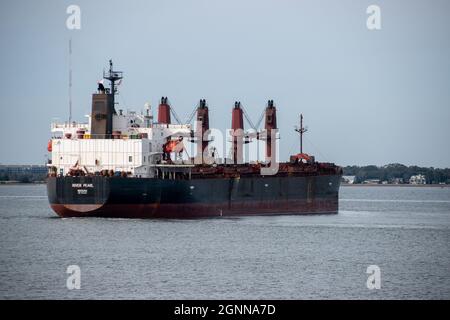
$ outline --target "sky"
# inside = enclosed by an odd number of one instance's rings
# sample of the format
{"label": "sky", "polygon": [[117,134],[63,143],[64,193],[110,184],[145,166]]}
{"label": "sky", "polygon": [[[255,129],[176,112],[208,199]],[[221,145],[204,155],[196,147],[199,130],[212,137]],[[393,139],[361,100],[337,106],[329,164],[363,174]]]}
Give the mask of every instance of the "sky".
{"label": "sky", "polygon": [[[211,127],[223,130],[230,127],[232,106],[239,99],[255,123],[270,98],[277,105],[281,159],[298,152],[298,136],[294,129],[302,112],[309,130],[305,136],[304,151],[314,155],[318,161],[334,162],[340,165],[384,165],[390,163],[450,168],[450,1],[444,0],[352,0],[134,0],[124,1],[0,0],[0,15],[0,164],[41,164],[45,161],[47,141],[51,137],[50,123],[56,119],[68,120],[69,39],[72,39],[73,97],[73,119],[84,122],[91,106],[91,95],[95,90],[109,59],[113,59],[115,68],[125,73],[118,100],[123,109],[141,110],[147,101],[155,108],[161,96],[168,96],[176,112],[185,120],[202,97],[208,101]],[[81,8],[80,30],[69,30],[66,25],[68,5],[76,4]],[[370,5],[378,5],[381,13],[381,30],[368,30],[366,23],[369,16],[366,11]]]}

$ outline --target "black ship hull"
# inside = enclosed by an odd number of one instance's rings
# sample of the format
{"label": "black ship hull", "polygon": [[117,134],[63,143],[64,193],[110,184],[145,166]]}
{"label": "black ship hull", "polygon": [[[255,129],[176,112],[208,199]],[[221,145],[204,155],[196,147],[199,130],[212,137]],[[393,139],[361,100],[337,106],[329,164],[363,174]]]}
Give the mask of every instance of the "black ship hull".
{"label": "black ship hull", "polygon": [[130,218],[189,218],[245,215],[320,214],[332,214],[338,212],[338,194],[341,176],[340,174],[292,177],[262,176],[255,177],[198,179],[183,180],[119,177],[87,176],[81,177],[49,177],[47,184],[49,202],[53,210],[61,217],[107,217]]}

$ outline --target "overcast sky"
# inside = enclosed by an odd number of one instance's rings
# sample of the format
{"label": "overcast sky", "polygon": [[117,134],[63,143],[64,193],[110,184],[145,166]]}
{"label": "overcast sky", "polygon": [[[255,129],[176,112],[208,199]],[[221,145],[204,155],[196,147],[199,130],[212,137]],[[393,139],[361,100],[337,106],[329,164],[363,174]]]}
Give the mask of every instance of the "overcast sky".
{"label": "overcast sky", "polygon": [[[426,0],[352,1],[249,0],[71,1],[1,0],[0,5],[0,38],[1,42],[0,75],[0,164],[43,164],[52,119],[57,118],[63,121],[68,119],[68,40],[73,39],[73,113],[76,120],[85,121],[84,115],[90,112],[91,95],[110,57],[125,76],[118,101],[126,108],[140,110],[147,100],[155,107],[160,96],[168,96],[180,118],[186,118],[200,98],[206,98],[210,108],[210,125],[223,130],[230,126],[231,110],[235,100],[240,100],[255,123],[269,98],[274,100],[278,110],[278,122],[281,133],[281,156],[285,159],[291,154],[298,152],[298,137],[293,130],[301,111],[309,128],[305,143],[305,151],[316,155],[317,160],[335,162],[341,165],[356,165],[399,163],[450,168],[450,1]],[[81,30],[68,30],[66,26],[66,9],[71,3],[81,7]],[[381,7],[381,30],[368,31],[366,9],[371,3]]]}

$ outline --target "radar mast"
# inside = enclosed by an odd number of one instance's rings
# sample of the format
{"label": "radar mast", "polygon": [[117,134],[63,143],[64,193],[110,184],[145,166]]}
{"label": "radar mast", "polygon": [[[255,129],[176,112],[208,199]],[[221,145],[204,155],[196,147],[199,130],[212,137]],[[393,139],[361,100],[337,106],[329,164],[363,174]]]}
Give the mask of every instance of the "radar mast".
{"label": "radar mast", "polygon": [[115,82],[121,80],[123,77],[123,72],[121,71],[114,71],[113,68],[113,63],[111,59],[110,58],[109,63],[110,67],[108,72],[104,71],[103,76],[104,79],[110,81],[110,91],[112,99],[112,104],[114,112],[115,113],[116,113],[115,108],[115,102],[116,86]]}

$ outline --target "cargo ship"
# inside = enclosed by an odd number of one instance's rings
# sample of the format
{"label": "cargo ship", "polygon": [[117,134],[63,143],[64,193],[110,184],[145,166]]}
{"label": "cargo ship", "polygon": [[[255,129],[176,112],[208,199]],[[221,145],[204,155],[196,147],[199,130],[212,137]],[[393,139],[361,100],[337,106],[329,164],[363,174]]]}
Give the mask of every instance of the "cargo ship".
{"label": "cargo ship", "polygon": [[[49,158],[47,184],[48,198],[51,208],[61,217],[171,218],[188,218],[257,215],[333,214],[338,212],[338,195],[342,173],[342,168],[332,163],[317,162],[313,156],[303,152],[302,139],[306,130],[303,126],[303,116],[296,130],[300,137],[300,152],[291,156],[287,162],[278,162],[278,144],[277,109],[273,100],[269,100],[263,110],[259,123],[265,126],[260,129],[252,123],[243,105],[237,101],[231,109],[231,130],[227,133],[229,150],[223,157],[213,145],[214,139],[209,126],[209,106],[204,98],[199,101],[187,121],[182,124],[166,96],[159,101],[157,118],[153,116],[153,109],[148,103],[140,113],[122,110],[115,100],[123,73],[114,69],[110,60],[109,71],[103,72],[103,80],[99,81],[96,92],[92,94],[92,107],[87,123],[69,122],[51,124],[52,137],[48,143]],[[264,148],[262,159],[245,161],[246,149],[252,143],[260,144]],[[244,130],[244,117],[250,124],[250,130]],[[105,80],[110,82],[108,88],[103,85]]]}

